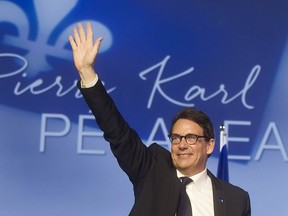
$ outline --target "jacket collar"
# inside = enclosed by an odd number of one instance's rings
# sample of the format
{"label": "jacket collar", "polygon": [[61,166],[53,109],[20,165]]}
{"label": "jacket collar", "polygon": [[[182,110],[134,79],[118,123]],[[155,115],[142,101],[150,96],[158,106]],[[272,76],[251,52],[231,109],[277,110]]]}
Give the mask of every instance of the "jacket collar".
{"label": "jacket collar", "polygon": [[208,170],[207,169],[207,173],[211,180],[212,184],[213,194],[214,208],[214,212],[215,216],[226,216],[226,201],[225,192],[219,179],[218,179]]}

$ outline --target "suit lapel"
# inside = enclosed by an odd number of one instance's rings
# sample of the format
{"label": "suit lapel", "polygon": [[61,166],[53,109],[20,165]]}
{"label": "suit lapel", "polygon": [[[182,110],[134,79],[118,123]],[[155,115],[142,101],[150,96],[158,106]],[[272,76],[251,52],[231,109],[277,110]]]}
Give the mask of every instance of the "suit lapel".
{"label": "suit lapel", "polygon": [[215,216],[226,216],[226,200],[225,193],[223,189],[220,181],[208,170],[208,174],[210,178],[212,183],[213,193],[214,208],[214,212]]}
{"label": "suit lapel", "polygon": [[169,204],[170,210],[171,215],[175,215],[176,210],[178,202],[178,198],[181,184],[177,176],[175,167],[171,165],[170,174],[171,193],[171,197],[170,201],[171,203]]}

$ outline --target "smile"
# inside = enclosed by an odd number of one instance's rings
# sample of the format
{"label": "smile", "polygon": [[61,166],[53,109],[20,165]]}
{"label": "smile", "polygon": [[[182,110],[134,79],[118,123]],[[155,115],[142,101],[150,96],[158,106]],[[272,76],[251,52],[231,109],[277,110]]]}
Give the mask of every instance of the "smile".
{"label": "smile", "polygon": [[183,157],[184,158],[192,156],[194,154],[188,153],[180,153],[182,154],[177,154],[178,157]]}

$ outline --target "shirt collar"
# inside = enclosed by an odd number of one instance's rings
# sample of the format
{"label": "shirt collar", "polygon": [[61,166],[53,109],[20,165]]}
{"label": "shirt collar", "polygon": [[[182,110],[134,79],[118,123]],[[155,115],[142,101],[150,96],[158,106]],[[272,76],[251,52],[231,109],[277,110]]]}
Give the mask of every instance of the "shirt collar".
{"label": "shirt collar", "polygon": [[[203,171],[195,175],[191,176],[187,176],[187,177],[191,178],[196,186],[197,187],[201,188],[201,186],[205,184],[208,178],[207,169],[206,167]],[[176,169],[177,173],[177,177],[180,178],[180,177],[184,177],[184,175],[182,174],[177,170]]]}

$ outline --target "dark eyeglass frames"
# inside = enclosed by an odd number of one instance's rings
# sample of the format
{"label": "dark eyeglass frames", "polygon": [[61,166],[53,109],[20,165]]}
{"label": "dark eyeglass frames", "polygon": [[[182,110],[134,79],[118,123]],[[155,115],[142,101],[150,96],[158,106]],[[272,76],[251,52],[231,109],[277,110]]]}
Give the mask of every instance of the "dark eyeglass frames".
{"label": "dark eyeglass frames", "polygon": [[194,145],[200,137],[201,138],[209,138],[206,136],[202,136],[194,134],[187,134],[184,136],[182,136],[178,134],[172,134],[168,135],[168,136],[172,144],[179,144],[182,140],[182,138],[184,138],[187,144],[192,145]]}

